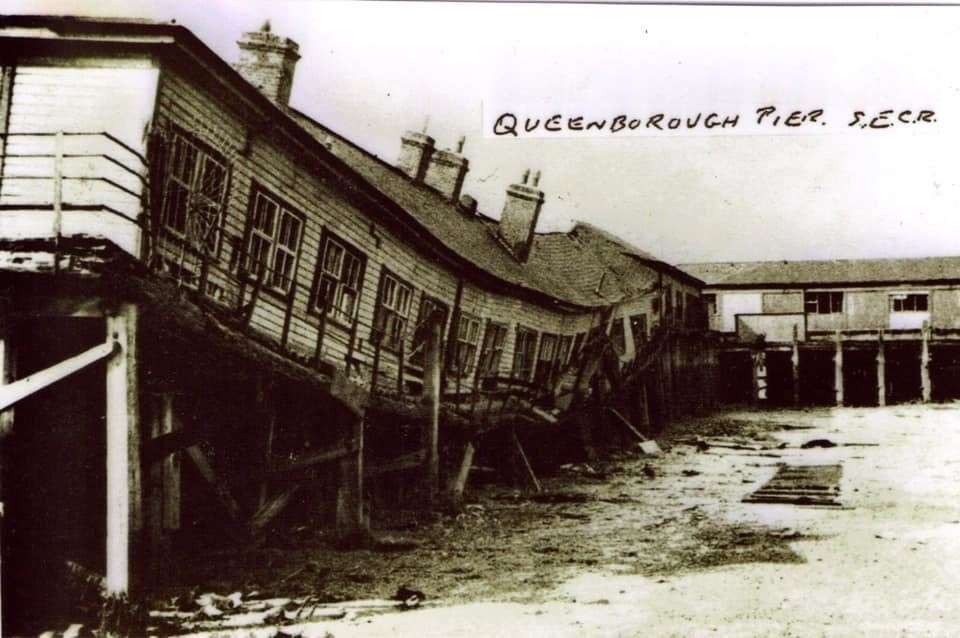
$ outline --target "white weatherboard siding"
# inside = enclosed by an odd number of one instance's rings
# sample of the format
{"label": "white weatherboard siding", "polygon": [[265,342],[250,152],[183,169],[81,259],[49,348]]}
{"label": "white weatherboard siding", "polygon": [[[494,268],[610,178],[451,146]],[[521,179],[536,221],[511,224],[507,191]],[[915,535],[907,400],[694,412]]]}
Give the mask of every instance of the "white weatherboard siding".
{"label": "white weatherboard siding", "polygon": [[[52,206],[54,199],[53,177],[55,162],[51,157],[25,157],[31,155],[53,155],[56,151],[57,139],[49,135],[25,136],[21,134],[64,133],[108,133],[141,155],[145,154],[145,132],[152,118],[160,71],[148,60],[105,62],[88,61],[78,66],[61,66],[49,61],[36,65],[19,65],[15,72],[8,128],[10,134],[4,159],[0,201],[3,205]],[[141,180],[117,164],[121,164],[143,175],[143,164],[131,151],[101,135],[86,136],[65,135],[62,142],[63,170],[62,201],[64,205],[107,206],[134,220],[140,213]],[[103,211],[67,211],[62,217],[62,234],[105,237],[135,256],[139,249],[139,229],[119,215]],[[0,236],[7,238],[47,237],[53,234],[54,223],[52,210],[7,210],[0,217]],[[104,181],[109,180],[129,192]]]}
{"label": "white weatherboard siding", "polygon": [[722,317],[721,331],[726,332],[736,332],[736,314],[756,314],[762,312],[762,292],[726,292],[718,295],[718,309]]}

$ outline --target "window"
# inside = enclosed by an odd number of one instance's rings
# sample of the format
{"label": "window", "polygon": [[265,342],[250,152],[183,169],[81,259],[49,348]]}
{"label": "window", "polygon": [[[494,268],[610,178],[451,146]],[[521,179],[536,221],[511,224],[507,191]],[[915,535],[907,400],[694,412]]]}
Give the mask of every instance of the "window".
{"label": "window", "polygon": [[417,322],[414,328],[409,360],[413,364],[421,366],[424,364],[425,347],[432,325],[429,320],[435,313],[439,313],[438,320],[442,328],[446,324],[448,309],[447,305],[432,297],[423,294],[421,300],[417,318]]}
{"label": "window", "polygon": [[383,347],[398,351],[405,335],[413,292],[412,287],[405,283],[388,271],[384,270],[381,281],[374,332],[371,336],[374,341],[379,341]]}
{"label": "window", "polygon": [[928,311],[928,295],[925,293],[910,293],[908,294],[897,294],[891,295],[892,307],[892,312],[924,312]]}
{"label": "window", "polygon": [[363,254],[350,247],[344,242],[330,234],[325,234],[322,242],[315,308],[319,312],[324,312],[333,319],[349,324],[353,322],[362,286],[365,260]]}
{"label": "window", "polygon": [[250,225],[246,266],[247,271],[257,276],[264,269],[264,280],[271,288],[286,293],[292,288],[303,223],[299,215],[282,205],[272,197],[260,191],[255,193]]}
{"label": "window", "polygon": [[473,315],[461,314],[459,319],[453,355],[450,361],[451,365],[451,371],[462,376],[468,375],[472,371],[479,344],[481,329],[481,320]]}
{"label": "window", "polygon": [[482,377],[491,377],[496,376],[499,370],[501,362],[504,344],[507,332],[507,327],[503,325],[490,322],[487,326],[484,336],[478,366],[478,374]]}
{"label": "window", "polygon": [[514,378],[529,380],[533,372],[537,333],[524,327],[518,326],[516,332],[516,341],[515,345],[512,372]]}
{"label": "window", "polygon": [[561,369],[567,365],[571,354],[571,347],[573,343],[573,337],[569,335],[560,337],[557,349],[557,367]]}
{"label": "window", "polygon": [[843,292],[804,292],[804,300],[805,312],[813,314],[831,314],[842,313],[843,309]]}
{"label": "window", "polygon": [[212,256],[216,251],[224,206],[227,182],[227,170],[223,160],[192,142],[179,132],[174,132],[170,149],[161,217],[161,222],[165,230],[186,242],[201,253]]}
{"label": "window", "polygon": [[584,345],[584,341],[586,337],[586,332],[579,332],[574,337],[571,356],[574,357],[578,356]]}
{"label": "window", "polygon": [[623,355],[626,351],[626,340],[624,322],[622,317],[615,317],[612,324],[610,335],[611,341],[618,355]]}
{"label": "window", "polygon": [[630,316],[631,329],[634,341],[635,348],[639,349],[647,340],[647,318],[645,313]]}
{"label": "window", "polygon": [[549,384],[551,379],[557,354],[558,336],[553,334],[544,333],[541,339],[534,377],[534,383],[538,385],[545,386]]}
{"label": "window", "polygon": [[710,316],[715,315],[717,311],[717,295],[714,293],[704,293],[702,296],[703,302],[706,308],[709,317]]}

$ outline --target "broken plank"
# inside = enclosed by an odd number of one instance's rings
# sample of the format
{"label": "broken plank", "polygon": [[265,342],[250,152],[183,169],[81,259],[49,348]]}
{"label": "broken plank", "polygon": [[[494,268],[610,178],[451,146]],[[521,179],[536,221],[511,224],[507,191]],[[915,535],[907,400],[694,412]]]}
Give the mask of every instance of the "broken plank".
{"label": "broken plank", "polygon": [[515,429],[511,433],[519,457],[522,461],[524,467],[531,484],[536,492],[538,493],[542,492],[542,487],[534,472],[520,441],[516,434]]}
{"label": "broken plank", "polygon": [[17,403],[43,389],[97,362],[120,352],[121,348],[115,340],[110,340],[43,370],[30,375],[7,385],[0,386],[0,411],[13,407]]}
{"label": "broken plank", "polygon": [[260,507],[253,517],[251,525],[254,534],[258,534],[264,530],[266,526],[288,506],[292,498],[299,488],[299,485],[294,485],[270,499]]}
{"label": "broken plank", "polygon": [[230,493],[228,489],[219,479],[206,456],[198,446],[191,446],[185,450],[188,457],[205,480],[212,488],[218,499],[233,519],[238,521],[239,517],[239,507],[237,503]]}
{"label": "broken plank", "polygon": [[277,466],[270,470],[269,474],[273,476],[287,474],[331,462],[339,460],[357,451],[357,446],[354,442],[346,443],[314,453],[302,456],[293,460]]}
{"label": "broken plank", "polygon": [[379,465],[366,468],[364,474],[365,478],[371,478],[386,473],[407,470],[422,467],[426,456],[426,450],[420,450],[415,452],[398,457],[392,460]]}

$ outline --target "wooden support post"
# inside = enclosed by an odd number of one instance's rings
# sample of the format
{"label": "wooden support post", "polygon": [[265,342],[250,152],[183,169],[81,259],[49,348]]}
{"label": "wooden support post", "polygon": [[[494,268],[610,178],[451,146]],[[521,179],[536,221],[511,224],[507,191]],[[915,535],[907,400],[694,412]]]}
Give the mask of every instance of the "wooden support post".
{"label": "wooden support post", "polygon": [[370,391],[372,397],[378,394],[379,373],[383,335],[378,335],[374,344],[374,348],[371,377],[371,387]]}
{"label": "wooden support post", "polygon": [[921,399],[923,403],[927,403],[931,401],[932,395],[932,387],[930,373],[930,363],[931,359],[929,346],[930,334],[930,329],[928,323],[924,322],[921,333],[922,334],[920,367],[921,379]]}
{"label": "wooden support post", "polygon": [[448,499],[450,507],[452,511],[458,511],[462,510],[463,495],[472,465],[476,449],[473,442],[467,442],[462,459],[457,473],[450,482]]}
{"label": "wooden support post", "polygon": [[404,378],[405,356],[405,343],[403,339],[401,339],[398,355],[397,388],[397,393],[401,396],[404,392]]}
{"label": "wooden support post", "polygon": [[59,254],[62,232],[63,176],[64,142],[63,131],[57,131],[55,138],[54,164],[52,201],[54,218],[53,223],[54,251],[54,262],[53,267],[55,273],[59,271]]}
{"label": "wooden support post", "polygon": [[268,499],[270,487],[269,482],[269,473],[273,466],[273,445],[277,420],[276,410],[273,407],[267,408],[267,428],[263,460],[265,470],[264,477],[259,489],[259,507],[263,508]]}
{"label": "wooden support post", "polygon": [[131,558],[133,551],[132,540],[141,527],[141,491],[139,445],[139,417],[137,371],[137,308],[130,304],[122,304],[115,312],[107,317],[107,338],[118,343],[122,351],[108,360],[106,368],[106,488],[106,572],[105,583],[107,591],[112,594],[128,592],[131,584]]}
{"label": "wooden support post", "polygon": [[[180,469],[180,452],[174,452],[144,468],[148,476],[144,510],[148,531],[150,574],[155,581],[169,562],[170,549],[170,539],[166,532],[180,528],[180,506],[181,492]],[[174,415],[174,396],[170,393],[165,393],[156,397],[149,414],[149,423],[147,427],[151,437],[155,438],[173,432],[179,424]]]}
{"label": "wooden support post", "polygon": [[791,356],[792,386],[792,397],[793,405],[796,406],[800,404],[800,358],[798,334],[798,328],[795,323],[793,326],[793,334]]}
{"label": "wooden support post", "polygon": [[340,483],[337,496],[336,518],[337,536],[341,543],[354,545],[365,542],[369,529],[369,521],[364,509],[363,496],[363,487],[364,469],[363,465],[364,431],[364,419],[354,417],[354,430],[353,435],[356,451],[341,458],[340,464]]}
{"label": "wooden support post", "polygon": [[[16,371],[15,372],[16,361],[15,352],[13,348],[13,332],[8,317],[0,315],[0,385],[6,385],[15,379]],[[3,469],[6,463],[6,454],[3,444],[4,438],[11,433],[14,425],[14,407],[0,413],[0,546],[1,548],[5,523],[4,518],[4,503],[6,499],[2,483]],[[3,635],[2,626],[3,609],[0,605],[0,635]],[[3,570],[2,559],[0,557],[0,581],[2,581]],[[0,600],[2,600],[2,592],[0,592]]]}
{"label": "wooden support post", "polygon": [[[13,334],[8,318],[0,317],[0,385],[8,385],[16,379],[16,359],[12,340]],[[14,420],[14,408],[12,407],[0,412],[0,441],[12,431]]]}
{"label": "wooden support post", "polygon": [[765,405],[768,397],[767,388],[767,378],[766,351],[762,348],[752,354],[753,372],[753,384],[755,392],[753,400]]}
{"label": "wooden support post", "polygon": [[431,322],[430,332],[425,346],[424,393],[424,400],[429,402],[430,408],[430,418],[424,432],[423,447],[426,451],[424,472],[426,485],[427,506],[432,507],[436,499],[439,480],[439,424],[441,389],[441,370],[443,366],[441,361],[442,325],[436,314]]}
{"label": "wooden support post", "polygon": [[837,407],[843,407],[844,403],[844,389],[843,366],[843,348],[841,336],[838,329],[835,333],[835,351],[834,360],[835,366],[834,379],[836,403]]}
{"label": "wooden support post", "polygon": [[878,335],[878,353],[876,358],[877,370],[877,389],[878,405],[882,407],[886,405],[885,353],[885,344],[882,329]]}

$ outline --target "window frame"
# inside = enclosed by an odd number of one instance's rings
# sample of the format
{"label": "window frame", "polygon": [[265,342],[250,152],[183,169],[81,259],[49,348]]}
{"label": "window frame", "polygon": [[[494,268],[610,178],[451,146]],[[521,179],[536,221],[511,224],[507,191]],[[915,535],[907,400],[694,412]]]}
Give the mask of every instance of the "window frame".
{"label": "window frame", "polygon": [[[285,299],[296,292],[297,285],[297,273],[302,251],[306,226],[306,215],[255,181],[252,186],[248,206],[247,221],[243,245],[243,253],[238,261],[241,274],[250,280],[257,280],[259,267],[251,269],[253,257],[253,241],[257,239],[267,245],[268,255],[266,261],[269,272],[264,278],[264,289]],[[299,225],[295,248],[291,250],[289,246],[282,246],[282,252],[292,257],[290,263],[289,288],[284,288],[275,284],[278,248],[280,244],[280,235],[284,217],[288,217],[296,221]],[[255,217],[260,197],[273,204],[276,208],[270,235],[255,226]]]}
{"label": "window frame", "polygon": [[[458,315],[458,322],[452,345],[453,349],[448,365],[449,372],[462,378],[470,375],[473,371],[481,344],[481,340],[484,335],[483,321],[481,317],[473,314],[461,311]],[[474,341],[471,342],[463,336],[464,321],[476,328]],[[467,355],[463,356],[464,348],[466,348]]]}
{"label": "window frame", "polygon": [[[843,291],[804,291],[804,314],[831,315],[843,314],[845,301]],[[821,309],[822,305],[826,305],[826,310]],[[838,304],[833,303],[839,298]],[[822,303],[825,298],[827,303]]]}
{"label": "window frame", "polygon": [[648,329],[647,314],[643,312],[630,315],[629,318],[630,328],[635,350],[639,350],[644,345],[648,342]]}
{"label": "window frame", "polygon": [[[552,378],[558,352],[560,338],[557,333],[542,332],[536,347],[536,355],[532,380],[534,384],[548,386]],[[549,342],[552,346],[552,353],[550,353],[548,358],[544,358],[544,352]]]}
{"label": "window frame", "polygon": [[[487,319],[475,370],[477,375],[481,379],[498,376],[502,365],[502,360],[509,329],[507,324],[492,321]],[[499,344],[496,342],[499,335]]]}
{"label": "window frame", "polygon": [[[890,293],[890,302],[889,311],[892,313],[926,313],[930,312],[930,295],[926,292],[910,292],[906,293]],[[923,308],[921,309],[916,307],[916,301],[923,298]],[[913,308],[908,308],[904,307],[908,301],[913,301]],[[902,302],[899,310],[897,307],[897,302]]]}
{"label": "window frame", "polygon": [[[394,353],[399,353],[401,345],[405,340],[407,331],[409,327],[410,313],[416,291],[413,285],[383,265],[381,271],[376,300],[374,321],[370,331],[370,341],[375,344],[379,342],[380,347]],[[383,299],[388,279],[393,281],[399,289],[406,289],[408,293],[406,310],[402,313],[397,309],[385,305]],[[396,317],[401,326],[396,341],[387,341],[386,319],[383,318],[386,311]]]}
{"label": "window frame", "polygon": [[[537,359],[537,346],[539,339],[539,333],[535,330],[517,323],[515,330],[515,335],[513,357],[511,368],[511,378],[530,381],[534,373]],[[521,350],[520,346],[521,340],[521,334],[530,339],[530,346],[528,350]],[[528,356],[529,358],[528,367],[521,367],[522,359]]]}
{"label": "window frame", "polygon": [[[321,236],[313,288],[309,309],[310,313],[319,316],[322,312],[320,302],[325,279],[334,281],[334,302],[326,310],[326,319],[347,328],[352,327],[357,320],[364,287],[367,263],[367,255],[358,248],[327,228],[323,228]],[[342,300],[345,287],[343,274],[346,264],[347,257],[357,261],[356,287],[354,291],[355,296],[351,316],[345,318],[339,308],[338,301]],[[332,244],[337,245],[342,252],[339,267],[340,273],[336,276],[326,270],[327,253],[328,247]]]}
{"label": "window frame", "polygon": [[[166,129],[169,133],[169,143],[165,145],[159,160],[163,167],[162,199],[157,222],[161,231],[179,242],[183,243],[194,252],[213,260],[219,259],[222,249],[232,175],[232,168],[226,157],[196,135],[185,128],[176,124],[170,124]],[[189,238],[189,214],[193,200],[200,196],[205,202],[217,207],[217,220],[214,225],[215,237],[209,252],[197,248]],[[177,155],[176,148],[180,141],[192,147],[197,154],[189,184],[181,177],[176,175],[174,168]],[[203,192],[202,185],[203,170],[200,170],[201,163],[205,168],[208,162],[219,166],[223,172],[222,184],[219,202]],[[168,223],[169,211],[171,204],[171,191],[173,185],[186,191],[186,198],[183,231]]]}
{"label": "window frame", "polygon": [[410,349],[407,360],[411,365],[422,367],[425,362],[424,356],[425,352],[423,346],[426,342],[427,317],[425,307],[429,304],[433,305],[435,309],[441,309],[443,313],[442,325],[445,330],[450,314],[450,309],[448,304],[436,297],[425,294],[421,295],[416,321],[412,335]]}

